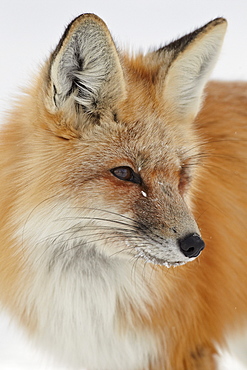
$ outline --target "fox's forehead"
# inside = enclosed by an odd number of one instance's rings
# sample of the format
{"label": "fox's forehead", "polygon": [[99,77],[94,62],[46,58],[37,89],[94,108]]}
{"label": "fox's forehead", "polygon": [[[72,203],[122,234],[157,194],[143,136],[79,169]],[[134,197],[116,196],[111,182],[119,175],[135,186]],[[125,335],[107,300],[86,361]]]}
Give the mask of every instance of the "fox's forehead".
{"label": "fox's forehead", "polygon": [[142,60],[138,62],[138,68],[133,62],[129,65],[128,72],[128,77],[126,83],[127,96],[118,106],[116,113],[118,127],[121,139],[121,143],[130,148],[132,153],[138,153],[138,158],[142,157],[144,162],[150,162],[151,159],[156,162],[177,158],[184,158],[192,150],[191,148],[196,146],[197,139],[195,133],[191,128],[190,122],[177,117],[166,105],[165,98],[162,94],[162,91],[157,84],[156,78],[158,74],[156,66],[148,65]]}
{"label": "fox's forehead", "polygon": [[[128,161],[138,168],[147,169],[159,169],[171,166],[176,167],[191,154],[192,149],[195,145],[194,141],[189,139],[178,127],[167,125],[165,121],[154,116],[149,116],[137,121],[127,122],[123,119],[116,122],[111,121],[103,125],[95,127],[94,130],[90,131],[91,137],[82,138],[82,146],[87,145],[90,150],[90,157],[94,156],[101,159],[101,161],[116,163],[116,166],[122,164],[128,164],[123,161]],[[93,147],[95,151],[94,155],[92,152]],[[88,146],[87,142],[93,144]]]}

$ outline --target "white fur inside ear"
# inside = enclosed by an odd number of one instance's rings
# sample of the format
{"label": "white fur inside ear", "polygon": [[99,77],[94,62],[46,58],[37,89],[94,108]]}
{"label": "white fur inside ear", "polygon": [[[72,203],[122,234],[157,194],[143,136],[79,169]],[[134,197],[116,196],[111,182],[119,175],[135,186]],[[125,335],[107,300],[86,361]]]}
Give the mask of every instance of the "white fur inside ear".
{"label": "white fur inside ear", "polygon": [[204,33],[197,38],[182,52],[179,55],[172,64],[168,71],[165,82],[165,99],[172,108],[179,114],[184,116],[195,117],[200,109],[202,100],[203,90],[214,67],[221,49],[226,29],[226,23],[222,23],[209,30],[208,32]]}
{"label": "white fur inside ear", "polygon": [[61,106],[70,94],[74,93],[75,100],[90,110],[92,110],[93,101],[97,101],[101,84],[107,77],[107,67],[109,63],[107,56],[103,51],[105,47],[103,41],[98,42],[102,48],[98,48],[92,40],[100,37],[96,32],[92,32],[90,36],[88,36],[88,32],[82,28],[70,39],[65,49],[58,55],[53,64],[51,70],[52,81],[56,89],[55,96],[55,100],[57,107]]}
{"label": "white fur inside ear", "polygon": [[122,71],[116,49],[109,32],[104,24],[99,20],[92,18],[82,18],[79,23],[70,29],[51,65],[51,78],[53,93],[53,103],[56,109],[63,107],[66,101],[70,102],[69,97],[73,97],[72,103],[75,102],[83,107],[86,112],[93,113],[102,106],[111,106],[117,98],[121,97],[121,90],[123,90],[123,78]]}

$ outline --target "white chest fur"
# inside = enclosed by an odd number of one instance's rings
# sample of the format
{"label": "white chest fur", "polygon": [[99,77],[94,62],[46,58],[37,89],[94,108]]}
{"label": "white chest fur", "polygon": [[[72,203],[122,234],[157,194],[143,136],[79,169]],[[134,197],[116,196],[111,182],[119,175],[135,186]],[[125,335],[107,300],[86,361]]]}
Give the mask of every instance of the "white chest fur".
{"label": "white chest fur", "polygon": [[[28,266],[27,274],[31,273],[32,278],[26,292],[22,295],[21,304],[24,310],[32,315],[37,323],[36,336],[37,342],[47,348],[71,368],[85,368],[89,370],[106,370],[145,369],[151,359],[155,357],[157,345],[152,334],[144,329],[136,329],[130,308],[145,314],[145,304],[150,302],[146,280],[148,281],[149,268],[133,264],[133,260],[123,259],[117,256],[110,258],[100,253],[93,243],[86,244],[81,236],[68,237],[68,233],[60,232],[68,229],[68,225],[64,226],[64,221],[54,227],[52,220],[48,220],[45,227],[38,228],[33,225],[40,225],[39,214],[26,221],[25,230],[22,234],[26,248],[27,262]],[[119,321],[119,316],[124,317],[124,330]],[[124,311],[119,315],[119,302]]]}

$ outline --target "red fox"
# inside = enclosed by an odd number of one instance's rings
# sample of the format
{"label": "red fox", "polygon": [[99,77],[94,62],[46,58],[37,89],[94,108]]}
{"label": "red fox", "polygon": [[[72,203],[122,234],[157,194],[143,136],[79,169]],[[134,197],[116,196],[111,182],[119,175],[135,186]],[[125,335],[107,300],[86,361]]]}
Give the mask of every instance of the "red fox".
{"label": "red fox", "polygon": [[96,15],[84,14],[72,21],[38,76],[1,127],[0,197],[0,298],[3,305],[27,331],[35,343],[48,351],[69,369],[106,370],[171,370],[216,369],[217,347],[224,347],[226,335],[245,326],[247,316],[247,226],[247,84],[216,82],[207,83],[220,51],[226,29],[226,19],[218,18],[193,32],[165,46],[142,55],[130,56],[117,49],[105,23]]}

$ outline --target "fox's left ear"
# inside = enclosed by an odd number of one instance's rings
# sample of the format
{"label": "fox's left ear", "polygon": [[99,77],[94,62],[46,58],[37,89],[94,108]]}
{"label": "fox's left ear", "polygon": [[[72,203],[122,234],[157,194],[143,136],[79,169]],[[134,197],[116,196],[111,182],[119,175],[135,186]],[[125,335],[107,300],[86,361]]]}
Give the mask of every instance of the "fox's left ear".
{"label": "fox's left ear", "polygon": [[206,84],[219,55],[226,30],[227,24],[226,20],[222,18],[218,18],[208,24],[160,49],[154,53],[159,60],[163,59],[167,63],[164,66],[165,77],[159,77],[164,81],[163,85],[164,97],[167,105],[172,112],[179,115],[180,117],[192,119],[196,116],[200,108],[202,100],[203,90]]}
{"label": "fox's left ear", "polygon": [[78,109],[88,115],[99,116],[105,108],[112,109],[118,100],[121,99],[124,93],[124,81],[123,74],[117,50],[107,27],[101,19],[93,14],[83,14],[75,19],[67,28],[58,45],[51,57],[49,62],[48,83],[46,91],[46,106],[50,113],[78,112]]}

